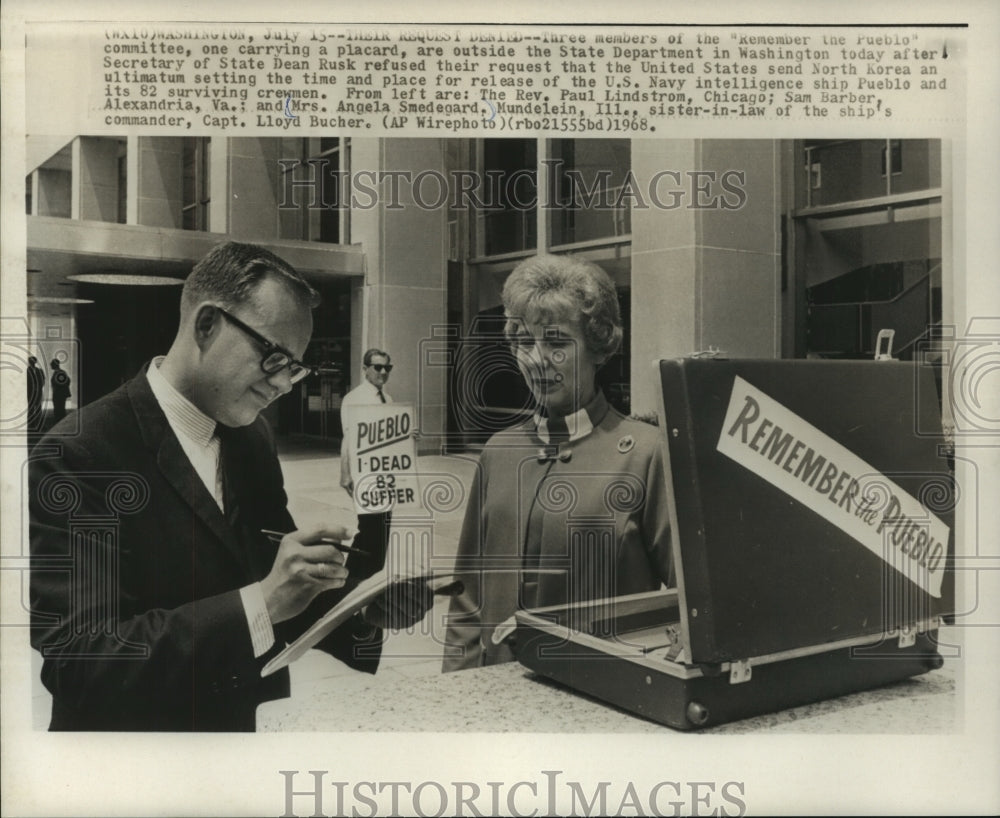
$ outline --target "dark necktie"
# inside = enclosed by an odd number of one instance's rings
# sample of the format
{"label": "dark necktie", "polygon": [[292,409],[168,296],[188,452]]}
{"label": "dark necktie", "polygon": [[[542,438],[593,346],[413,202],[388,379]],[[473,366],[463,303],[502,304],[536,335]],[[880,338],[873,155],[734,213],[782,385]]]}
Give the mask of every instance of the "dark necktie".
{"label": "dark necktie", "polygon": [[376,390],[381,403],[386,403],[386,399],[381,388],[380,388]]}
{"label": "dark necktie", "polygon": [[[239,430],[217,424],[216,433],[220,442],[219,473],[224,504],[223,514],[239,545],[239,553],[249,577],[258,578],[265,576],[269,567],[269,559],[273,558],[273,547],[267,546],[263,552],[250,544],[262,542],[259,525],[253,525],[257,509],[252,496],[245,493],[246,483],[249,471],[242,455]],[[246,502],[246,508],[241,507],[241,496]]]}
{"label": "dark necktie", "polygon": [[223,513],[231,526],[236,527],[239,514],[238,494],[235,485],[235,481],[238,470],[232,462],[236,452],[233,439],[233,430],[222,424],[216,424],[216,435],[219,441],[220,451],[218,462],[219,478],[222,487],[223,505]]}

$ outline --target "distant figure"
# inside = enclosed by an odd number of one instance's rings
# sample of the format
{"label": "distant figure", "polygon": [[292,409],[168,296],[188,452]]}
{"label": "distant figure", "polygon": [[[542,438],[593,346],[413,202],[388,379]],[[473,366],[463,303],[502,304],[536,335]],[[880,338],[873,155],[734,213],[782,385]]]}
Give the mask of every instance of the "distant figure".
{"label": "distant figure", "polygon": [[61,365],[59,359],[52,359],[50,366],[53,371],[50,379],[53,408],[53,422],[56,423],[66,416],[66,411],[65,407],[67,399],[71,396],[70,386],[71,380],[67,373],[61,369]]}
{"label": "distant figure", "polygon": [[33,432],[41,430],[43,417],[42,406],[45,378],[44,372],[37,365],[37,358],[29,355],[27,375],[28,431]]}
{"label": "distant figure", "polygon": [[[354,475],[351,465],[352,459],[351,439],[358,422],[364,419],[364,406],[392,403],[394,399],[383,389],[393,368],[389,354],[377,348],[371,348],[364,353],[362,371],[364,380],[344,396],[341,407],[343,438],[341,453],[341,485],[352,498],[355,486]],[[383,566],[386,558],[391,522],[391,512],[358,514],[358,533],[351,545],[372,556],[366,566],[352,567],[353,575],[358,576],[360,572],[372,571]]]}

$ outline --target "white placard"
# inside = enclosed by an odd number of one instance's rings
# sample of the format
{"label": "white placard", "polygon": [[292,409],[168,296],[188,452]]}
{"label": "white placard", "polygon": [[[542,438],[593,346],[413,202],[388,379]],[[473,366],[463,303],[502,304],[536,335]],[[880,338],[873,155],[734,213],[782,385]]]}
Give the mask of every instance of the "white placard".
{"label": "white placard", "polygon": [[829,521],[934,597],[940,597],[950,529],[897,484],[836,441],[740,377],[736,375],[717,449]]}
{"label": "white placard", "polygon": [[356,416],[351,425],[350,453],[352,472],[356,477],[353,495],[357,514],[383,513],[396,508],[416,508],[420,506],[420,494],[417,479],[415,445],[412,436],[414,411],[412,404],[398,403],[359,406],[352,413]]}

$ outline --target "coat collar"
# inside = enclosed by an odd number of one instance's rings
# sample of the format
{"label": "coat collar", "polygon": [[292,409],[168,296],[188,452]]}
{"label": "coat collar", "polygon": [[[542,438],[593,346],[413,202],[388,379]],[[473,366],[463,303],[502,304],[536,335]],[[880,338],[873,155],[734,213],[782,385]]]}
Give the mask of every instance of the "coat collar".
{"label": "coat collar", "polygon": [[[597,389],[593,398],[584,406],[564,419],[568,432],[568,440],[572,442],[586,437],[602,422],[608,411],[609,405],[601,390]],[[534,415],[529,427],[533,434],[540,442],[548,444],[550,439],[549,432],[549,419],[539,412]]]}

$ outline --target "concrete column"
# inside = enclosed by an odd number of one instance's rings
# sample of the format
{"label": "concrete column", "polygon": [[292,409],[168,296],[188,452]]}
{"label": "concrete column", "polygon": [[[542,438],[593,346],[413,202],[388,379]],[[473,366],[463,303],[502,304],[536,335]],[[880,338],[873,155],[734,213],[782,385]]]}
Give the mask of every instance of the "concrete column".
{"label": "concrete column", "polygon": [[[229,181],[228,216],[231,238],[242,241],[261,242],[278,238],[278,208],[282,194],[278,162],[281,145],[280,138],[239,137],[228,140],[229,156],[218,160],[212,155],[212,204],[215,205],[216,165],[228,166]],[[209,224],[213,232],[219,231],[215,224]],[[211,215],[215,216],[216,208],[212,207]],[[226,190],[224,182],[219,190]],[[216,139],[212,144],[214,151]]]}
{"label": "concrete column", "polygon": [[70,218],[75,219],[81,219],[81,214],[80,202],[81,200],[81,177],[82,149],[81,147],[82,137],[76,137],[71,144],[71,166],[70,189]]}
{"label": "concrete column", "polygon": [[227,233],[229,228],[229,147],[232,139],[222,136],[212,136],[210,144],[209,190],[210,201],[208,208],[208,231],[215,233]]}
{"label": "concrete column", "polygon": [[[415,200],[409,182],[401,181],[399,202],[392,202],[386,186],[379,186],[382,193],[374,207],[351,210],[352,240],[364,245],[367,266],[364,296],[364,317],[354,314],[354,322],[363,321],[366,332],[356,355],[373,346],[389,351],[395,366],[388,388],[395,400],[411,402],[416,405],[418,426],[424,437],[421,449],[432,450],[445,428],[446,368],[422,360],[422,340],[431,338],[433,327],[445,323],[447,316],[447,191],[442,195],[433,176],[427,176],[421,191],[424,204],[434,205],[439,198],[446,199],[439,206],[425,207]],[[352,140],[351,173],[366,171],[407,171],[412,181],[422,172],[437,171],[445,180],[445,149],[442,139],[402,139]]]}
{"label": "concrete column", "polygon": [[79,146],[79,164],[78,168],[79,184],[75,191],[78,198],[80,219],[117,223],[118,195],[118,159],[119,145],[116,139],[97,137],[80,137],[74,143]]}
{"label": "concrete column", "polygon": [[139,224],[158,227],[181,228],[182,188],[182,137],[139,137],[137,220]]}
{"label": "concrete column", "polygon": [[27,215],[39,215],[39,172],[37,169],[29,174],[30,196],[30,213]]}
{"label": "concrete column", "polygon": [[[658,383],[650,375],[653,360],[684,356],[714,347],[733,357],[771,358],[780,356],[781,190],[779,142],[764,140],[632,140],[632,170],[649,207],[633,206],[631,294],[632,320],[631,376],[633,412],[642,414],[656,411]],[[680,175],[661,175],[655,184],[659,205],[645,194],[664,170]],[[722,186],[722,175],[729,170],[744,176],[727,176],[729,190]]]}
{"label": "concrete column", "polygon": [[135,134],[127,136],[126,154],[126,223],[130,225],[140,224],[139,218],[140,138]]}
{"label": "concrete column", "polygon": [[33,191],[33,205],[34,215],[70,218],[72,210],[71,206],[72,192],[72,171],[66,170],[41,167],[34,172],[35,179]]}

